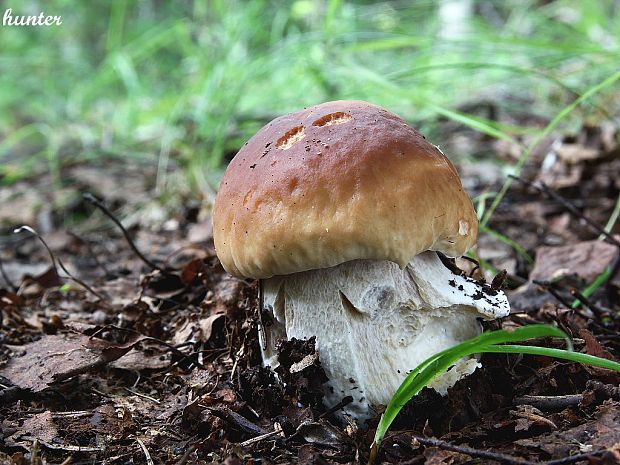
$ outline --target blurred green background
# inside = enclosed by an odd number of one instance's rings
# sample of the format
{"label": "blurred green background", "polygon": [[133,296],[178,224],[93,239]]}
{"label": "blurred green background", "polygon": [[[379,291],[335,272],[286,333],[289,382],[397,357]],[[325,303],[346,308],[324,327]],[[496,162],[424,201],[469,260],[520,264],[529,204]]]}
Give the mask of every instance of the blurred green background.
{"label": "blurred green background", "polygon": [[[560,114],[562,128],[578,129],[582,124],[619,116],[618,82],[608,80],[602,88],[596,86],[618,71],[620,64],[620,3],[612,0],[554,1],[515,0],[427,1],[333,1],[218,0],[209,1],[117,0],[105,1],[11,0],[0,3],[15,15],[44,14],[63,16],[60,27],[0,27],[0,182],[6,185],[24,177],[51,171],[60,183],[60,167],[65,163],[104,157],[149,157],[163,169],[171,159],[183,167],[195,189],[215,189],[224,162],[264,123],[281,113],[333,99],[365,99],[384,106],[406,118],[440,144],[445,136],[436,122],[447,118],[496,138],[508,140],[537,133]],[[571,112],[561,115],[562,110],[585,94],[588,98]],[[158,177],[158,187],[166,188],[166,176]],[[490,111],[478,111],[482,103]]]}

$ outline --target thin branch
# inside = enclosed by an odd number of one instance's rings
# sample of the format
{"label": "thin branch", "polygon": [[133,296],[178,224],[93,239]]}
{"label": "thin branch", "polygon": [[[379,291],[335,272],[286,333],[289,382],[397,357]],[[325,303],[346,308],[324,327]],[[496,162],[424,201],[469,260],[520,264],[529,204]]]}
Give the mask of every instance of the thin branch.
{"label": "thin branch", "polygon": [[539,409],[547,411],[550,410],[561,410],[570,406],[577,406],[583,399],[583,394],[569,394],[571,395],[553,396],[539,396],[527,395],[515,398],[513,402],[516,405],[530,405]]}
{"label": "thin branch", "polygon": [[340,401],[336,404],[320,415],[319,418],[323,418],[328,415],[344,407],[349,404],[354,400],[352,396],[348,395],[349,396],[346,396]]}
{"label": "thin branch", "polygon": [[599,450],[587,453],[574,455],[548,461],[538,462],[533,462],[529,460],[505,454],[488,451],[484,450],[480,450],[465,446],[459,446],[440,440],[433,438],[427,438],[413,435],[412,438],[426,446],[438,447],[438,448],[468,455],[472,457],[477,457],[497,461],[504,464],[525,465],[567,465],[586,460],[590,457],[602,454],[606,449]]}
{"label": "thin branch", "polygon": [[154,465],[153,459],[152,459],[148,450],[143,441],[136,437],[136,441],[142,450],[144,454],[146,459],[147,465]]}
{"label": "thin branch", "polygon": [[570,202],[566,199],[551,189],[544,183],[541,182],[540,185],[533,183],[518,176],[512,175],[508,176],[527,186],[531,187],[563,205],[573,216],[584,221],[589,225],[597,232],[605,237],[606,239],[620,249],[620,241],[618,240],[605,230],[604,227],[588,217]]}
{"label": "thin branch", "polygon": [[154,263],[141,253],[131,238],[128,232],[119,220],[98,200],[90,193],[83,194],[83,198],[98,208],[109,218],[116,224],[121,231],[131,249],[146,265],[153,269],[161,272],[165,274],[170,274],[170,272]]}
{"label": "thin branch", "polygon": [[[36,237],[41,242],[48,253],[52,262],[52,265],[57,276],[63,279],[70,279],[94,295],[105,304],[106,300],[104,296],[93,289],[90,286],[80,279],[75,277],[69,272],[60,259],[57,259],[42,236],[34,229],[30,226],[24,225],[14,230],[14,233],[19,233],[23,231],[27,231]],[[67,276],[61,276],[58,270],[58,266],[62,269]]]}
{"label": "thin branch", "polygon": [[572,288],[569,291],[572,296],[576,298],[579,302],[592,311],[592,312],[598,319],[602,321],[607,316],[612,317],[616,317],[610,313],[604,311],[596,305],[589,300],[589,299],[576,289]]}
{"label": "thin branch", "polygon": [[542,287],[553,296],[557,300],[568,309],[572,309],[572,305],[554,288],[553,283],[547,281],[533,280],[533,283]]}
{"label": "thin branch", "polygon": [[6,273],[4,268],[3,265],[2,258],[0,255],[0,273],[2,277],[7,284],[12,290],[14,293],[18,291],[19,288],[12,282]]}
{"label": "thin branch", "polygon": [[441,449],[464,454],[473,457],[477,457],[497,461],[504,464],[527,465],[537,465],[539,462],[533,462],[526,459],[505,454],[471,448],[466,446],[458,446],[438,439],[412,435],[412,439],[416,440],[423,445],[428,446],[437,447]]}

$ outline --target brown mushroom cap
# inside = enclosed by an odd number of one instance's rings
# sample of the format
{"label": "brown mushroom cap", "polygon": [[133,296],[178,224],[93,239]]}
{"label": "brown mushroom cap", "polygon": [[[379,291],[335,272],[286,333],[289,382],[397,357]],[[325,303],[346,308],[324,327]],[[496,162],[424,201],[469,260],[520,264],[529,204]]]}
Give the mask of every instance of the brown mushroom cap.
{"label": "brown mushroom cap", "polygon": [[455,168],[437,147],[426,141],[422,135],[397,116],[380,107],[361,101],[335,101],[321,104],[277,118],[265,126],[243,146],[228,166],[215,201],[213,216],[215,246],[221,263],[228,272],[239,277],[263,278],[328,267],[356,259],[390,260],[404,266],[414,256],[426,250],[436,250],[453,257],[461,255],[476,242],[477,219],[468,195],[464,192]]}

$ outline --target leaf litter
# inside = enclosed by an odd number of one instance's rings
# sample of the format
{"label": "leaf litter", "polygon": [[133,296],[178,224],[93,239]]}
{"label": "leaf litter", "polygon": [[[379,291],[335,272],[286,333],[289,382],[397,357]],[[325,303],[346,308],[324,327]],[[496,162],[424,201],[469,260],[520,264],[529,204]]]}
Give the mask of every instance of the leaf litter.
{"label": "leaf litter", "polygon": [[[278,345],[281,364],[276,373],[262,367],[257,332],[257,284],[228,277],[215,257],[209,219],[198,213],[196,198],[181,192],[171,208],[161,205],[156,222],[152,207],[143,222],[139,216],[152,194],[148,170],[133,167],[131,195],[109,196],[127,166],[108,160],[94,168],[74,166],[65,174],[81,192],[94,192],[113,216],[131,213],[123,234],[101,211],[78,196],[47,213],[53,227],[43,236],[57,235],[47,242],[75,277],[96,291],[96,295],[50,266],[50,256],[33,237],[10,235],[19,218],[4,214],[6,235],[0,240],[0,258],[13,285],[0,276],[0,463],[195,463],[258,464],[365,463],[378,417],[370,421],[369,429],[339,422],[322,404],[321,385],[325,378],[313,341],[283,341]],[[618,463],[620,455],[620,378],[608,371],[540,357],[489,354],[482,357],[483,368],[457,383],[445,398],[426,388],[399,415],[378,459],[384,463],[405,464],[526,463]],[[508,328],[535,322],[555,323],[574,337],[576,350],[617,360],[620,354],[620,324],[611,316],[619,310],[618,273],[593,292],[583,304],[573,309],[574,291],[583,290],[602,270],[618,262],[618,249],[557,201],[517,182],[487,226],[516,241],[535,259],[532,265],[497,236],[481,235],[477,254],[499,270],[506,268],[513,314],[488,326]],[[547,141],[535,152],[522,175],[533,182],[544,182],[585,216],[602,225],[608,220],[620,187],[613,168],[617,165],[618,134],[606,129],[586,128],[578,135]],[[474,196],[502,178],[485,175],[475,163],[466,166],[464,183]],[[19,182],[19,193],[35,189],[41,178]],[[82,220],[69,227],[60,220],[78,212]],[[36,222],[37,215],[27,211],[29,223]],[[492,150],[513,150],[496,143]],[[137,248],[147,261],[136,255]]]}

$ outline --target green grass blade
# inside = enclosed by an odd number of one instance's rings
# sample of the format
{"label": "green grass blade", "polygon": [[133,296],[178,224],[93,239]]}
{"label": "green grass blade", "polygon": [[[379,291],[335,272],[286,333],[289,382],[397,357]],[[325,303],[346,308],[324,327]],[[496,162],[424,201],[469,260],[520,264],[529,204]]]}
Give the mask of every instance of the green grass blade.
{"label": "green grass blade", "polygon": [[502,234],[486,226],[481,225],[480,230],[496,238],[502,242],[509,246],[514,250],[530,264],[534,264],[534,260],[527,252],[523,247],[513,240]]}
{"label": "green grass blade", "polygon": [[[604,228],[605,232],[610,234],[614,227],[620,215],[620,194],[619,194],[613,211],[611,215]],[[599,239],[603,239],[604,235],[600,234]]]}
{"label": "green grass blade", "polygon": [[568,342],[569,351],[573,349],[566,334],[559,329],[548,325],[532,325],[519,328],[511,332],[503,330],[488,332],[457,345],[432,356],[413,370],[406,378],[392,398],[380,420],[375,436],[375,444],[379,444],[393,421],[404,405],[436,376],[446,370],[460,359],[473,354],[485,352],[489,347],[493,347],[497,344],[509,342],[518,342],[530,339],[550,336],[563,338]]}
{"label": "green grass blade", "polygon": [[460,359],[470,355],[483,352],[485,348],[497,344],[511,342],[520,342],[525,340],[543,337],[558,337],[563,338],[567,341],[569,349],[573,349],[568,336],[560,329],[547,325],[530,325],[511,331],[501,330],[484,333],[453,347],[447,349],[432,356],[412,370],[394,394],[381,418],[375,434],[375,444],[379,444],[393,421],[404,405],[436,376],[446,370]]}
{"label": "green grass blade", "polygon": [[616,371],[620,372],[620,363],[610,360],[586,354],[558,349],[533,346],[513,345],[499,345],[485,348],[483,352],[490,353],[513,353],[522,354],[543,356],[566,360]]}
{"label": "green grass blade", "polygon": [[[610,86],[620,79],[620,70],[599,83],[593,86],[558,113],[528,147],[515,166],[513,174],[518,176],[533,150],[540,142],[545,137],[569,114],[582,103],[601,91]],[[480,223],[481,228],[486,226],[490,220],[495,210],[512,184],[513,179],[508,177],[504,183],[499,193],[494,199],[491,205]]]}
{"label": "green grass blade", "polygon": [[[611,267],[607,267],[594,279],[595,280],[591,283],[583,290],[582,294],[585,298],[589,297],[599,288],[606,282],[610,275],[611,271]],[[577,298],[572,302],[571,306],[573,309],[579,307],[581,303]]]}

